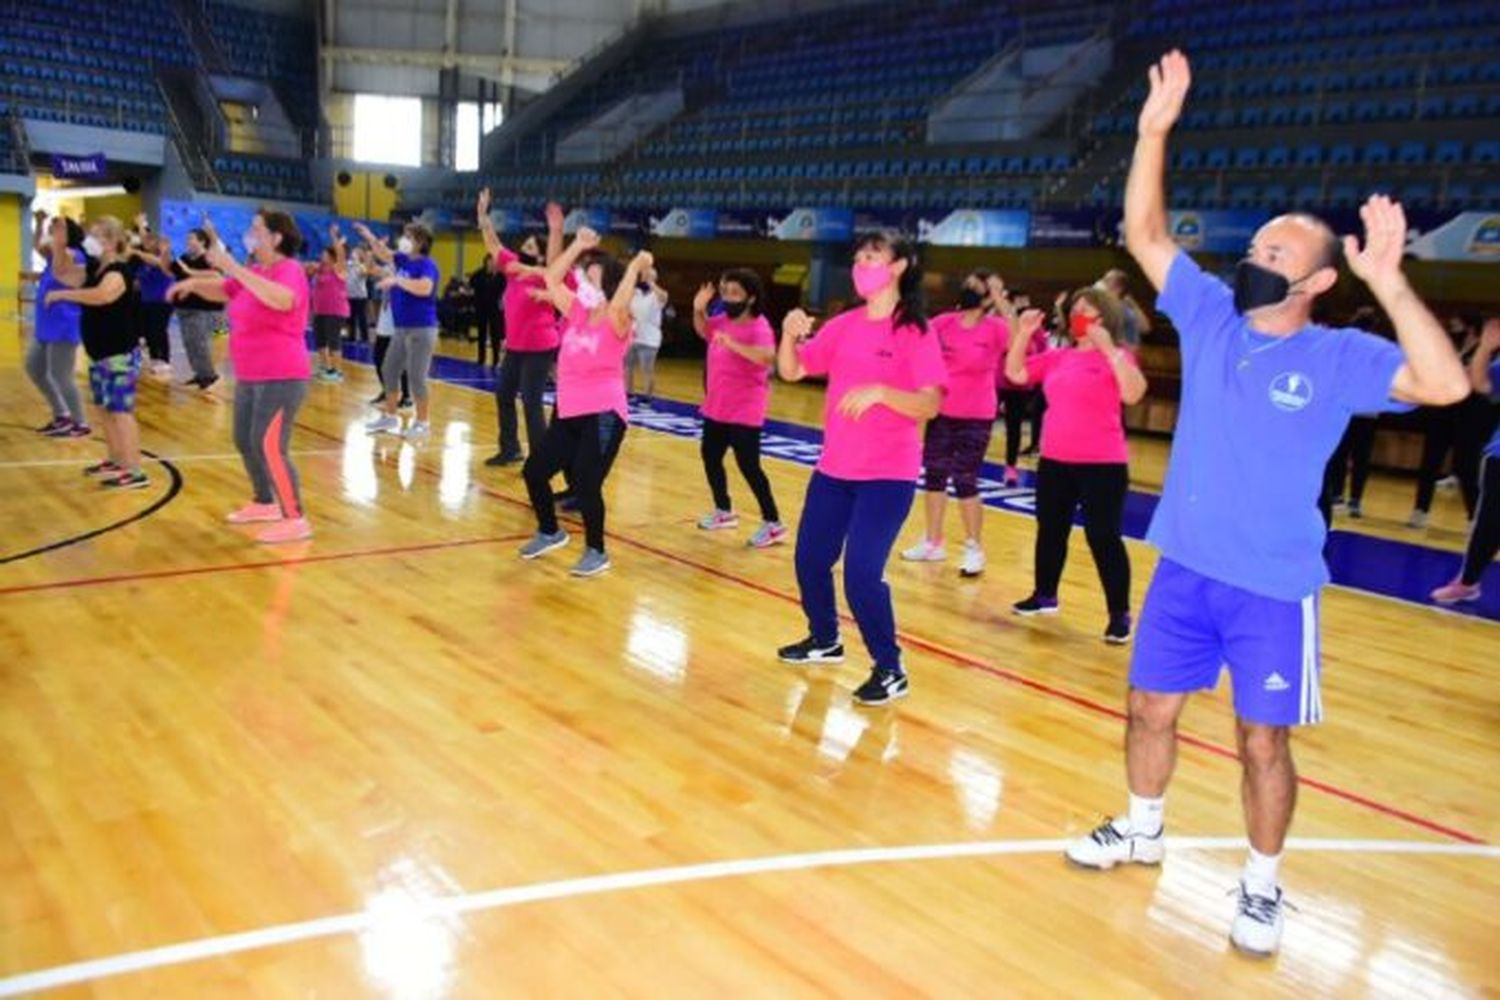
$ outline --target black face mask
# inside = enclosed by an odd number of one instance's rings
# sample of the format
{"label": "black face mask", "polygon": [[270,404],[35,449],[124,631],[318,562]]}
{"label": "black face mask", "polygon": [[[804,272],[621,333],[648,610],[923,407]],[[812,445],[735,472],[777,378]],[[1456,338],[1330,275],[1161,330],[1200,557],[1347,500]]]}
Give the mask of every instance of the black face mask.
{"label": "black face mask", "polygon": [[527,266],[533,267],[538,266],[540,262],[537,255],[529,253],[523,251],[518,254],[518,258],[521,263]]}
{"label": "black face mask", "polygon": [[731,319],[738,319],[745,315],[749,307],[749,301],[723,301],[723,307],[725,315]]}
{"label": "black face mask", "polygon": [[1280,274],[1245,258],[1237,264],[1235,276],[1234,303],[1236,311],[1243,315],[1253,310],[1282,303],[1292,294],[1292,286],[1306,280],[1311,274],[1292,282]]}
{"label": "black face mask", "polygon": [[961,310],[971,310],[979,308],[984,302],[984,295],[969,287],[962,287],[958,299],[958,304]]}
{"label": "black face mask", "polygon": [[650,282],[642,280],[643,281],[638,281],[637,286],[638,291],[645,293],[650,291],[652,286]]}

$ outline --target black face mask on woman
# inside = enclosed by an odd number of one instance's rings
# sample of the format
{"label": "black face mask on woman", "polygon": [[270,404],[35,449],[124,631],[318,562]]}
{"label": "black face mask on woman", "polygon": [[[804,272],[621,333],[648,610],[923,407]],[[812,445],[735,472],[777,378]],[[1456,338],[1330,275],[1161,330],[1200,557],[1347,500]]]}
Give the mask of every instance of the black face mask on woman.
{"label": "black face mask on woman", "polygon": [[725,315],[731,319],[739,319],[746,313],[749,307],[749,301],[723,301],[723,307]]}
{"label": "black face mask on woman", "polygon": [[540,261],[537,255],[522,251],[517,255],[520,262],[527,266],[534,267],[539,265]]}
{"label": "black face mask on woman", "polygon": [[966,311],[979,308],[984,302],[983,294],[968,287],[962,287],[959,293],[958,302],[959,308]]}
{"label": "black face mask on woman", "polygon": [[1236,311],[1243,315],[1253,310],[1281,304],[1293,294],[1292,287],[1303,282],[1316,273],[1317,269],[1301,278],[1291,281],[1282,275],[1247,259],[1240,260],[1236,267],[1234,293],[1234,304]]}

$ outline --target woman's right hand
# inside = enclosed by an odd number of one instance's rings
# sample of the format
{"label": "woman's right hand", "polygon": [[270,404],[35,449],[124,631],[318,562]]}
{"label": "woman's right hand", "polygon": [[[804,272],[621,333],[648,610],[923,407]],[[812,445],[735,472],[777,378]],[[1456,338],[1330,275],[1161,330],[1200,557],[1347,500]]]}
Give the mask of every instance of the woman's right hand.
{"label": "woman's right hand", "polygon": [[706,313],[709,306],[716,292],[716,286],[710,282],[705,282],[698,289],[693,301],[693,308],[696,313]]}
{"label": "woman's right hand", "polygon": [[811,334],[813,326],[813,318],[802,309],[798,308],[790,311],[784,318],[782,328],[783,337],[792,339],[797,342],[805,341]]}

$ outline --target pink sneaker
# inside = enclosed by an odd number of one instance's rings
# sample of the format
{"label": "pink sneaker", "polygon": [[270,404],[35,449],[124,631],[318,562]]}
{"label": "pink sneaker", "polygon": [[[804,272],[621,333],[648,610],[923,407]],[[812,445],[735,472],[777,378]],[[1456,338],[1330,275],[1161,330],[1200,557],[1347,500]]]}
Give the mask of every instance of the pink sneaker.
{"label": "pink sneaker", "polygon": [[1443,605],[1451,605],[1476,601],[1481,597],[1481,589],[1478,584],[1468,585],[1463,583],[1461,579],[1456,578],[1449,583],[1432,591],[1430,597],[1436,603]]}
{"label": "pink sneaker", "polygon": [[265,544],[274,544],[299,541],[311,538],[313,534],[313,530],[309,521],[305,518],[282,520],[259,533],[255,539],[259,542]]}
{"label": "pink sneaker", "polygon": [[1003,485],[1008,488],[1013,488],[1019,486],[1019,470],[1014,466],[1006,466],[1003,479]]}
{"label": "pink sneaker", "polygon": [[710,531],[731,529],[737,527],[739,521],[737,513],[729,511],[716,510],[698,520],[698,527],[703,530]]}
{"label": "pink sneaker", "polygon": [[226,521],[231,524],[246,524],[272,522],[277,522],[283,520],[280,506],[274,503],[266,504],[252,502],[226,516]]}

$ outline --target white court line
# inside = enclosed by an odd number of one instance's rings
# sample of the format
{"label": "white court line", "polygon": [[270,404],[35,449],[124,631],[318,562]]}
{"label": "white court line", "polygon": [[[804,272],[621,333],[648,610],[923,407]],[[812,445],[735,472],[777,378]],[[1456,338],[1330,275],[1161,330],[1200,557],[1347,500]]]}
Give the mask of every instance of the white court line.
{"label": "white court line", "polygon": [[[11,461],[0,462],[0,470],[13,469],[64,466],[82,466],[90,464],[90,459],[58,459]],[[179,455],[157,455],[159,459],[175,463],[202,461],[212,461],[241,460],[242,456],[237,452]],[[341,448],[293,450],[288,453],[292,457],[342,454],[345,449]]]}
{"label": "white court line", "polygon": [[[400,915],[401,921],[430,920],[551,900],[565,899],[629,890],[770,873],[873,864],[980,857],[1059,854],[1068,842],[1064,839],[997,841],[824,851],[715,862],[598,875],[414,901]],[[379,927],[390,916],[361,911],[137,951],[40,970],[0,980],[0,998],[83,983],[104,978],[310,940],[365,932]],[[1500,859],[1500,846],[1433,842],[1289,838],[1286,846],[1293,851],[1447,856]],[[1173,850],[1244,850],[1244,837],[1171,837],[1166,844]]]}

